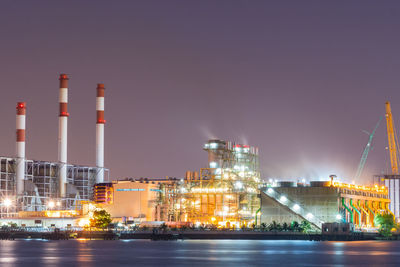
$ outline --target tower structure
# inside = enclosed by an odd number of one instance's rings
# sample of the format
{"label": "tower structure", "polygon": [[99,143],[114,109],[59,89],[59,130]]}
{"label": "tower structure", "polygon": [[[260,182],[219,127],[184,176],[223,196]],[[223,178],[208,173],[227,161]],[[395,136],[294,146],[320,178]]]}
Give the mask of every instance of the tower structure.
{"label": "tower structure", "polygon": [[26,102],[18,102],[16,109],[16,191],[18,196],[21,196],[24,192],[25,168],[25,137],[26,115]]}
{"label": "tower structure", "polygon": [[59,169],[59,193],[62,198],[66,197],[67,170],[67,137],[68,119],[69,115],[68,110],[68,76],[65,74],[61,74],[59,79],[60,83],[59,94],[59,126],[58,145],[58,149],[59,155],[58,153]]}
{"label": "tower structure", "polygon": [[104,128],[105,124],[104,113],[104,99],[105,89],[104,84],[97,84],[96,111],[97,115],[96,126],[96,166],[97,168],[96,183],[104,183]]}

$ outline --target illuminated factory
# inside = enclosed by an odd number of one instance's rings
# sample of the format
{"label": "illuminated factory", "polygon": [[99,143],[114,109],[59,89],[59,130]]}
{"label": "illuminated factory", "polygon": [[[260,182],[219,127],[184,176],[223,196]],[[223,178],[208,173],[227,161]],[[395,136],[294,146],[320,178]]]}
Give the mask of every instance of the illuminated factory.
{"label": "illuminated factory", "polygon": [[[158,179],[131,181],[116,181],[110,184],[100,184],[96,186],[96,202],[101,203],[116,218],[127,217],[137,222],[148,220],[160,220],[174,222],[188,222],[196,224],[212,224],[225,227],[247,225],[254,223],[255,215],[260,209],[259,187],[261,183],[258,156],[258,148],[220,140],[210,140],[204,146],[204,150],[208,152],[208,167],[194,172],[188,171],[185,178],[179,179]],[[139,202],[141,204],[126,204]]]}
{"label": "illuminated factory", "polygon": [[198,172],[187,172],[186,179],[182,182],[178,182],[174,188],[175,197],[171,199],[169,215],[171,220],[184,221],[188,221],[199,224],[215,224],[223,226],[249,224],[253,223],[255,214],[260,207],[260,200],[258,196],[260,183],[261,183],[259,167],[258,148],[220,140],[210,140],[204,146],[204,150],[208,152],[208,168],[203,168]]}
{"label": "illuminated factory", "polygon": [[[258,148],[223,140],[209,140],[202,149],[208,153],[208,161],[206,167],[195,171],[187,171],[184,178],[142,179],[129,178],[110,182],[108,170],[104,168],[104,98],[105,88],[103,84],[98,84],[96,98],[96,166],[92,167],[69,164],[67,155],[68,111],[68,76],[61,73],[59,92],[59,115],[58,162],[27,160],[25,153],[25,123],[27,111],[25,102],[18,102],[16,113],[16,157],[0,157],[0,222],[12,217],[22,225],[51,218],[61,217],[70,219],[59,222],[63,225],[78,223],[85,207],[94,204],[107,210],[115,221],[127,223],[140,223],[152,221],[170,222],[197,225],[213,225],[219,227],[241,227],[273,223],[289,223],[293,221],[309,221],[316,229],[322,229],[322,224],[334,222],[350,223],[359,228],[375,228],[374,219],[377,214],[394,212],[398,219],[400,211],[399,157],[390,108],[387,103],[387,118],[392,167],[392,174],[379,177],[380,184],[370,187],[339,183],[331,176],[331,181],[302,183],[290,182],[282,182],[267,184],[261,180]],[[364,151],[361,167],[365,164],[367,153]],[[48,220],[41,225],[52,225],[54,221]],[[366,148],[368,153],[372,139],[372,134]]]}
{"label": "illuminated factory", "polygon": [[369,228],[374,227],[374,218],[377,214],[390,213],[388,192],[386,187],[378,185],[371,187],[340,183],[332,181],[327,182],[313,181],[308,184],[291,182],[282,182],[262,189],[261,198],[261,223],[271,224],[274,221],[278,223],[290,223],[294,221],[300,222],[304,220],[309,221],[316,229],[321,229],[323,223],[331,222],[346,223],[352,223],[357,228]]}
{"label": "illuminated factory", "polygon": [[97,115],[96,128],[96,167],[84,166],[68,164],[67,156],[68,110],[68,78],[66,74],[61,74],[59,79],[60,83],[59,92],[59,111],[58,162],[39,161],[25,159],[25,129],[26,103],[18,101],[16,120],[16,157],[0,157],[0,218],[10,217],[27,216],[28,212],[34,213],[49,210],[64,210],[65,217],[72,216],[70,210],[81,210],[82,202],[93,200],[93,188],[96,183],[108,181],[108,170],[104,168],[104,85],[99,83],[97,87],[96,108]]}

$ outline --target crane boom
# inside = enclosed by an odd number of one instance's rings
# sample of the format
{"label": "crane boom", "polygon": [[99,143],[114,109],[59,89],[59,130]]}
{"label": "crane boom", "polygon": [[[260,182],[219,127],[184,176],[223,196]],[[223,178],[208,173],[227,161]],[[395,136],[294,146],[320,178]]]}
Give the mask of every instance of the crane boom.
{"label": "crane boom", "polygon": [[386,115],[385,113],[387,125],[388,142],[390,158],[391,164],[392,174],[396,175],[399,174],[399,164],[398,151],[396,141],[397,137],[396,135],[391,111],[390,102],[386,102],[385,104],[386,110]]}
{"label": "crane boom", "polygon": [[365,132],[369,135],[369,138],[366,146],[363,152],[358,168],[354,179],[357,180],[361,175],[368,156],[369,151],[371,150],[371,146],[374,135],[382,119],[382,117],[380,117],[380,118],[376,125],[372,133]]}

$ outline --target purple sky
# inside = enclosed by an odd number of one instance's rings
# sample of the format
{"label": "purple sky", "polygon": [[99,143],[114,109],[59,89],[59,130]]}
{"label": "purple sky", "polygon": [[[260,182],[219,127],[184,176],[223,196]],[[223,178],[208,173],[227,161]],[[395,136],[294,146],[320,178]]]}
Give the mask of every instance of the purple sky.
{"label": "purple sky", "polygon": [[[58,99],[58,74],[64,72],[70,74],[69,163],[95,165],[95,83],[104,82],[106,86],[106,166],[110,168],[112,178],[127,177],[142,177],[183,176],[186,170],[196,170],[206,165],[207,156],[202,147],[209,137],[248,143],[260,147],[260,164],[263,177],[308,177],[317,179],[333,173],[350,180],[355,172],[368,137],[362,130],[371,131],[384,111],[385,100],[391,100],[395,124],[400,125],[400,1],[273,1],[137,1],[5,1],[0,3],[0,111],[2,123],[0,130],[0,155],[14,156],[15,152],[15,106],[17,101],[27,101],[27,158],[57,161]],[[370,175],[384,171],[386,162],[386,124],[383,120],[374,140],[374,147],[366,164],[365,181]]]}

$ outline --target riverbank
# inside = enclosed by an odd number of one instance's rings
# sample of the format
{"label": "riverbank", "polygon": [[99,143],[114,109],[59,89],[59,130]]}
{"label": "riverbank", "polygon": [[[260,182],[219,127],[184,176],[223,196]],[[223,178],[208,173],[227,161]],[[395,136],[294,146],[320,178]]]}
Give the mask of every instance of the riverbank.
{"label": "riverbank", "polygon": [[[185,231],[169,231],[156,234],[150,231],[66,231],[39,232],[17,231],[8,231],[0,232],[0,239],[6,240],[25,239],[65,240],[74,239],[88,239],[111,240],[149,239],[154,240],[175,240],[179,239],[184,240],[300,240],[323,241],[349,241],[372,240],[381,240],[382,238],[376,233],[367,233],[359,232],[343,235],[324,235],[320,233],[312,233],[310,234],[294,232],[267,232],[245,231],[201,231],[187,230]],[[399,235],[394,235],[389,240],[400,240]]]}

